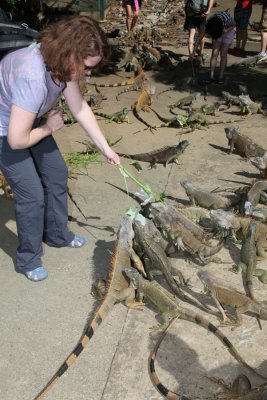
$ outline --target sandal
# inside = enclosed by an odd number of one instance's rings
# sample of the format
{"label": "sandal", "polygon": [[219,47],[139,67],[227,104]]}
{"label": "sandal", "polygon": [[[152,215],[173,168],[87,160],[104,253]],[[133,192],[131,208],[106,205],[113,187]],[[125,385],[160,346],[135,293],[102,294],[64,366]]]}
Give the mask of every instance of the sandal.
{"label": "sandal", "polygon": [[24,273],[27,278],[32,281],[41,281],[47,278],[48,276],[46,269],[42,266],[30,271],[28,271]]}

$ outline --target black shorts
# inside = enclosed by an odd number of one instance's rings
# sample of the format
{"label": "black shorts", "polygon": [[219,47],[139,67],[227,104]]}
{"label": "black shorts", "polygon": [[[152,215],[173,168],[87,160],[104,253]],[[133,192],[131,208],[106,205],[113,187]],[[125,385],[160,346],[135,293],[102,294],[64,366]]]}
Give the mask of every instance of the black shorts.
{"label": "black shorts", "polygon": [[184,30],[189,30],[193,28],[198,29],[199,29],[205,26],[206,24],[206,17],[197,17],[191,16],[193,17],[186,16],[185,22],[184,25]]}
{"label": "black shorts", "polygon": [[[123,3],[124,8],[126,5],[130,5],[134,10],[135,8],[134,0],[124,0]],[[142,2],[142,0],[138,0],[139,6],[139,8],[141,8]]]}

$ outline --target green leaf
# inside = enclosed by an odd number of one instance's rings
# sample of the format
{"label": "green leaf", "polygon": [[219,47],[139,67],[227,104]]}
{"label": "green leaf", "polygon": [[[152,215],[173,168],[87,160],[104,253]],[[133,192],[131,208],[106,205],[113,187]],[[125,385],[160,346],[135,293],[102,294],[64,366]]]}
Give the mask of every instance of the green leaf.
{"label": "green leaf", "polygon": [[137,161],[134,162],[130,164],[130,165],[134,166],[138,172],[142,170],[142,168],[141,164]]}

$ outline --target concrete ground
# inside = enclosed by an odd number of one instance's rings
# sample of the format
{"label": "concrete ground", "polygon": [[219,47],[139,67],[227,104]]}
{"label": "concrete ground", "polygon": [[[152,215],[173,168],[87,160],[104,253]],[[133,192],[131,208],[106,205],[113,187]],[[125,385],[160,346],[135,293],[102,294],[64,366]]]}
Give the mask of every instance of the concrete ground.
{"label": "concrete ground", "polygon": [[[117,167],[109,166],[100,157],[98,162],[92,164],[85,170],[79,170],[76,179],[70,180],[69,186],[73,196],[87,218],[83,217],[71,202],[69,203],[70,229],[86,237],[87,243],[82,249],[57,249],[44,246],[43,262],[49,272],[49,279],[39,283],[30,282],[23,276],[15,272],[13,263],[18,242],[16,232],[13,204],[0,195],[0,277],[1,284],[0,299],[1,306],[0,319],[0,397],[4,400],[32,400],[52,376],[78,342],[87,321],[93,314],[98,303],[90,294],[92,281],[106,277],[117,231],[126,209],[137,204],[114,186],[125,189],[124,181]],[[159,333],[151,333],[150,327],[156,324],[155,313],[151,307],[145,307],[143,311],[128,310],[119,303],[103,322],[88,345],[76,361],[58,381],[45,398],[49,400],[158,400],[162,398],[149,379],[147,362],[149,354],[156,342]],[[159,353],[157,368],[160,378],[170,389],[186,395],[210,396],[220,389],[206,379],[206,375],[222,378],[229,382],[240,372],[246,373],[215,337],[196,325],[185,321],[177,321],[170,330]],[[173,165],[167,168],[161,166],[149,171],[145,162],[140,178],[157,191],[163,191],[185,203],[186,197],[179,185],[180,179],[189,179],[209,190],[223,184],[220,179],[225,178],[243,182],[256,175],[256,170],[237,155],[230,157],[217,149],[227,147],[222,127],[211,127],[205,131],[196,131],[182,137],[190,140],[190,146],[181,159],[181,166]],[[160,130],[153,135],[149,131],[133,134],[143,126],[138,122],[119,125],[100,121],[105,135],[112,141],[122,138],[115,150],[131,153],[143,152],[179,140],[179,132],[173,129]],[[263,331],[258,330],[256,319],[246,316],[243,326],[233,331],[228,327],[222,329],[249,363],[266,375],[266,325],[263,321]],[[85,149],[81,142],[86,139],[80,128],[75,125],[63,129],[55,136],[63,153]],[[230,245],[219,254],[228,264],[211,264],[206,268],[226,277],[241,290],[242,278],[229,273],[229,264],[236,262],[238,258],[238,249]],[[244,134],[253,134],[254,139],[266,146],[266,120],[261,114],[239,123]],[[174,266],[179,267],[191,281],[192,286],[203,297],[202,290],[196,276],[198,266],[182,257],[172,259]],[[131,102],[134,95],[125,94],[118,107],[107,88],[110,99],[106,104],[104,112],[114,111]],[[257,296],[266,297],[264,285],[256,280],[255,289]],[[166,96],[155,105],[163,113],[162,107],[176,100]],[[103,82],[118,81],[117,76],[102,78]],[[135,191],[139,188],[129,181],[129,191]],[[159,92],[167,86],[157,81]],[[259,44],[251,43],[252,49],[259,50]],[[129,160],[124,159],[123,164],[131,169]],[[236,176],[236,172],[245,170],[247,174]],[[263,383],[252,378],[253,384]],[[217,319],[209,317],[216,325]],[[178,50],[186,54],[186,48]]]}

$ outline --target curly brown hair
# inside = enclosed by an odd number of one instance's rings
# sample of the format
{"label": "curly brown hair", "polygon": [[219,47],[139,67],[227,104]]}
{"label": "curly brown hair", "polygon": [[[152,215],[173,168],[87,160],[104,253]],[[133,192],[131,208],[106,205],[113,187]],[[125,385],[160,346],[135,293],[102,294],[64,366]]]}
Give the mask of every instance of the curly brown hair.
{"label": "curly brown hair", "polygon": [[71,80],[72,68],[71,59],[77,66],[79,79],[83,75],[84,67],[83,60],[87,57],[101,56],[102,64],[108,56],[109,51],[108,46],[107,39],[104,32],[96,21],[87,16],[76,16],[65,17],[59,21],[50,25],[41,32],[38,41],[40,44],[40,49],[48,70],[52,73],[53,77],[65,82]]}

